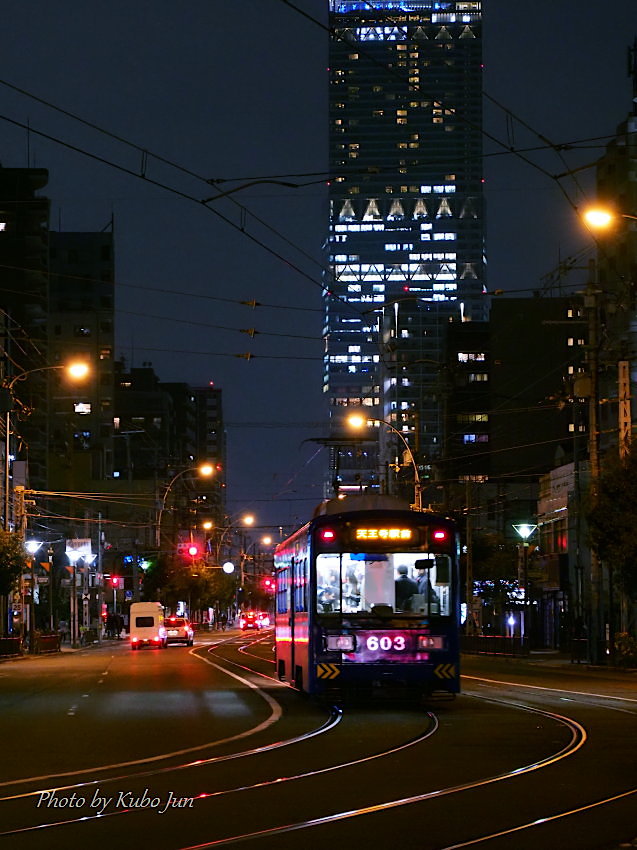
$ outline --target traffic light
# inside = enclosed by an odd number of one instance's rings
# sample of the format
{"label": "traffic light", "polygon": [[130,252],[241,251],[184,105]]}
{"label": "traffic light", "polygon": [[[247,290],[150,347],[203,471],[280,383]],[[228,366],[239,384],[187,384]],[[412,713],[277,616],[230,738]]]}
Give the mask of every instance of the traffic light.
{"label": "traffic light", "polygon": [[264,590],[268,592],[274,592],[275,588],[275,582],[274,578],[270,577],[265,577],[263,584]]}
{"label": "traffic light", "polygon": [[111,586],[115,589],[117,589],[123,587],[123,578],[118,576],[111,576]]}
{"label": "traffic light", "polygon": [[199,541],[192,541],[177,544],[177,553],[180,557],[194,559],[200,557],[203,550],[202,546]]}

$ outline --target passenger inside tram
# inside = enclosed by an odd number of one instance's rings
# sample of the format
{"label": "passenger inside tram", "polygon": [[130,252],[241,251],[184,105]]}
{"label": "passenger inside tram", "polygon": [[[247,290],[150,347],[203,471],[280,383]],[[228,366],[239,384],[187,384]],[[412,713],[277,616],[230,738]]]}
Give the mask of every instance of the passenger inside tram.
{"label": "passenger inside tram", "polygon": [[448,615],[450,611],[450,562],[448,556],[436,556],[413,553],[371,554],[364,553],[320,554],[317,558],[317,586],[316,607],[318,613],[370,613],[372,609],[416,615]]}

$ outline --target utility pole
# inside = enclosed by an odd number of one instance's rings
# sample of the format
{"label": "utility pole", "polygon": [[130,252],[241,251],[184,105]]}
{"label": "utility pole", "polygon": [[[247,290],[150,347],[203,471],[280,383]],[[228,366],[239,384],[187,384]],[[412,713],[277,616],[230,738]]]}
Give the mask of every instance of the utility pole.
{"label": "utility pole", "polygon": [[[14,489],[14,505],[16,524],[16,532],[23,545],[25,540],[26,524],[25,493],[25,489],[23,485],[16,485]],[[29,564],[30,572],[30,590],[28,612],[29,653],[34,653],[34,616],[35,612],[34,603],[35,584],[34,553],[31,553]],[[22,616],[24,621],[26,594],[23,597],[23,607]],[[25,581],[21,576],[21,582]]]}
{"label": "utility pole", "polygon": [[[590,385],[589,403],[588,442],[590,484],[589,484],[591,504],[594,506],[597,500],[600,471],[599,446],[599,314],[598,296],[599,291],[596,285],[596,263],[592,259],[589,263],[589,279],[584,297],[584,304],[588,321],[588,333],[587,360]],[[600,608],[601,602],[601,567],[595,547],[590,547],[590,660],[594,663],[602,662],[602,633],[603,619]]]}
{"label": "utility pole", "polygon": [[619,455],[622,460],[625,459],[630,449],[630,443],[632,431],[631,403],[630,390],[630,360],[622,360],[618,362],[618,385],[619,407]]}
{"label": "utility pole", "polygon": [[466,615],[466,631],[469,636],[476,632],[473,614],[473,562],[472,539],[472,483],[468,479],[465,484],[466,502],[466,557],[465,561],[466,569],[466,575],[465,590],[467,610]]}

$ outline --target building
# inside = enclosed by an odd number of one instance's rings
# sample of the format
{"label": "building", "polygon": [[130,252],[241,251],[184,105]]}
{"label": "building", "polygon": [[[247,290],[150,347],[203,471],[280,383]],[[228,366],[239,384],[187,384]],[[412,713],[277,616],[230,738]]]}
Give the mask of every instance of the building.
{"label": "building", "polygon": [[[600,373],[600,397],[610,400],[600,411],[601,450],[617,444],[616,429],[620,430],[619,440],[625,448],[630,439],[637,416],[637,362],[634,357],[637,345],[637,184],[635,177],[637,170],[637,58],[635,64],[633,113],[617,128],[617,132],[597,164],[596,174],[598,199],[601,205],[618,214],[618,222],[606,232],[596,234],[598,249],[594,283],[598,298],[596,318],[603,327],[604,355]],[[619,403],[619,397],[625,400],[624,410]]]}
{"label": "building", "polygon": [[[582,296],[498,299],[493,302],[489,323],[454,324],[447,336],[445,452],[435,471],[447,508],[466,517],[465,539],[470,541],[471,568],[476,581],[492,579],[493,554],[490,566],[480,560],[495,549],[512,554],[507,578],[523,584],[523,572],[529,580],[532,612],[527,631],[535,645],[557,646],[562,636],[561,628],[571,622],[582,595],[577,593],[574,572],[568,570],[569,552],[575,551],[575,536],[569,536],[569,513],[576,495],[581,506],[580,489],[588,447],[588,402],[579,395],[585,382],[588,327]],[[515,526],[540,527],[530,540],[533,555],[526,570],[518,572],[513,553],[525,551]],[[494,624],[492,613],[482,612],[491,625],[505,633],[505,623]],[[500,558],[497,566],[504,567],[506,559]]]}
{"label": "building", "polygon": [[[49,199],[36,194],[48,184],[48,172],[44,169],[0,168],[0,316],[2,385],[8,390],[4,395],[2,411],[4,415],[3,467],[12,472],[11,457],[27,462],[20,467],[28,472],[14,483],[41,489],[46,487],[47,468],[47,368],[50,364],[47,339]],[[6,475],[3,484],[3,504],[4,528],[11,527],[13,522],[9,481]],[[7,461],[4,455],[8,446],[10,456]]]}
{"label": "building", "polygon": [[113,231],[101,232],[50,232],[50,277],[48,326],[49,354],[52,364],[61,365],[76,360],[90,364],[90,374],[81,386],[75,386],[71,396],[67,384],[61,381],[59,373],[52,379],[50,391],[50,413],[51,417],[49,489],[82,489],[74,478],[103,480],[113,476],[114,328],[114,288],[115,268]]}
{"label": "building", "polygon": [[216,469],[214,477],[206,482],[208,486],[203,490],[204,481],[201,482],[200,508],[199,512],[205,520],[211,519],[218,527],[224,523],[226,514],[226,435],[223,416],[223,403],[222,390],[210,382],[208,386],[195,387],[191,390],[195,405],[195,435],[196,457],[211,464]]}
{"label": "building", "polygon": [[[408,441],[424,471],[440,455],[443,429],[439,395],[431,390],[430,369],[422,368],[423,360],[441,362],[444,327],[451,321],[484,321],[487,316],[484,274],[484,232],[482,183],[481,74],[481,2],[427,0],[377,0],[372,4],[355,0],[330,0],[329,153],[330,170],[329,275],[325,289],[325,328],[324,391],[329,401],[333,435],[343,433],[346,408],[360,408],[371,417],[390,422]],[[340,489],[381,489],[386,478],[383,469],[396,451],[386,444],[380,457],[372,445],[363,450],[349,448],[342,458],[337,443],[333,449],[330,478],[338,477]]]}

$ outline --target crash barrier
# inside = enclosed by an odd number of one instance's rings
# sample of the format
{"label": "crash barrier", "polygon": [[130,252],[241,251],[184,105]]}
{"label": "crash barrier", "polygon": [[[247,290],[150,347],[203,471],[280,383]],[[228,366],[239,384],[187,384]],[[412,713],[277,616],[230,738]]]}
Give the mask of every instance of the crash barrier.
{"label": "crash barrier", "polygon": [[21,654],[21,644],[22,642],[20,637],[2,637],[0,640],[0,657],[5,656],[15,656]]}
{"label": "crash barrier", "polygon": [[89,628],[81,631],[80,636],[80,646],[86,646],[98,642],[98,634],[97,629]]}
{"label": "crash barrier", "polygon": [[41,654],[61,651],[61,633],[40,633],[36,632],[34,638],[34,654]]}
{"label": "crash barrier", "polygon": [[588,639],[586,638],[571,639],[571,663],[583,663],[589,660],[589,656]]}
{"label": "crash barrier", "polygon": [[521,637],[511,637],[500,635],[461,635],[461,651],[468,654],[485,655],[493,655],[507,657],[524,657],[529,655],[529,646],[525,644]]}

